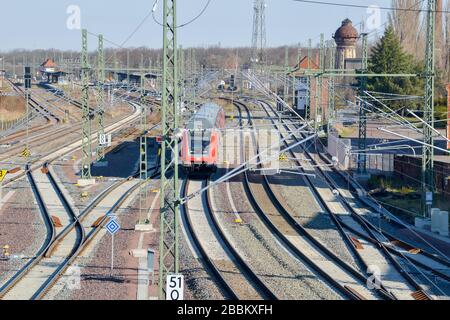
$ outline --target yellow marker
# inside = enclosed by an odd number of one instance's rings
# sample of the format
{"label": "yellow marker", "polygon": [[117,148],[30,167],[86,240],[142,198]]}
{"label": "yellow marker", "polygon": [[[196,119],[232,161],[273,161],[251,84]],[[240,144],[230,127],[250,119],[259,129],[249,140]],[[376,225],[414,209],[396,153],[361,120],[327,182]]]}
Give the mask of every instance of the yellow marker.
{"label": "yellow marker", "polygon": [[2,182],[6,176],[8,172],[8,170],[0,170],[0,182]]}
{"label": "yellow marker", "polygon": [[30,151],[28,149],[24,149],[21,154],[21,157],[26,158],[30,157],[31,155]]}
{"label": "yellow marker", "polygon": [[159,189],[154,189],[150,192],[154,193],[158,193],[159,191]]}
{"label": "yellow marker", "polygon": [[239,224],[243,222],[241,219],[235,219],[234,221],[235,223],[239,223]]}
{"label": "yellow marker", "polygon": [[3,254],[6,258],[7,257],[10,255],[9,251],[10,247],[9,245],[5,245],[4,247],[3,245]]}
{"label": "yellow marker", "polygon": [[158,156],[161,156],[161,149],[158,149]]}

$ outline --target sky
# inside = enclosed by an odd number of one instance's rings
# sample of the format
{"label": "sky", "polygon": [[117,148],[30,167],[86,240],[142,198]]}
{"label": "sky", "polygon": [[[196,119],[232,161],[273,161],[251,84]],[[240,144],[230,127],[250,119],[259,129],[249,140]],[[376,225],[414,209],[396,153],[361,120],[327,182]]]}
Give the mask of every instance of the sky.
{"label": "sky", "polygon": [[[126,1],[108,0],[42,0],[36,1],[22,0],[3,1],[1,6],[0,51],[7,51],[18,48],[31,49],[43,49],[54,48],[64,50],[80,50],[81,42],[81,31],[67,29],[67,21],[70,15],[66,13],[69,6],[76,5],[80,7],[81,26],[96,34],[101,33],[110,41],[120,44],[127,38],[152,9],[154,0],[130,0]],[[367,13],[366,9],[333,7],[297,2],[290,0],[267,0],[266,16],[267,30],[267,46],[295,45],[301,43],[306,44],[308,38],[312,38],[314,43],[318,43],[320,32],[324,33],[329,40],[344,18],[348,17],[356,24],[362,20],[371,25],[370,18],[374,16]],[[252,34],[253,0],[211,0],[211,4],[203,15],[190,25],[179,29],[179,44],[185,47],[219,45],[226,47],[250,46]],[[162,44],[162,28],[150,17],[125,45],[132,47],[145,46],[158,49]],[[208,0],[178,0],[178,20],[180,24],[189,21],[199,13]],[[390,6],[390,0],[330,0],[341,3],[352,3],[362,5]],[[160,21],[162,16],[161,1],[154,16]],[[382,10],[380,16],[381,25],[387,18],[387,11]],[[96,49],[96,40],[90,37],[90,49]]]}

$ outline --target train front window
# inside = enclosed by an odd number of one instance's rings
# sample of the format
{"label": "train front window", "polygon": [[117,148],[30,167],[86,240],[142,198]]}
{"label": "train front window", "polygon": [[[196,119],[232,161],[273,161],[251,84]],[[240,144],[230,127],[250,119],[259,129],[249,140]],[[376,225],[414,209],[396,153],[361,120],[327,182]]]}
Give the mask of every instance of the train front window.
{"label": "train front window", "polygon": [[211,133],[203,130],[192,130],[194,131],[190,131],[190,154],[193,155],[203,155],[208,154],[209,150],[210,143],[211,137]]}

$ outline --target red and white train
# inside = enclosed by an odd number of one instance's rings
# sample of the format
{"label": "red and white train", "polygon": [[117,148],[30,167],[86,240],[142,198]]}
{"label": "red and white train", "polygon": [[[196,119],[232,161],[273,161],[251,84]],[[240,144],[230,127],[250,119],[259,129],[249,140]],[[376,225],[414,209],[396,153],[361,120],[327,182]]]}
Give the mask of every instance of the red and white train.
{"label": "red and white train", "polygon": [[217,167],[220,138],[220,132],[225,126],[225,114],[223,109],[215,103],[206,103],[193,115],[187,123],[182,137],[181,156],[181,163],[186,172],[207,171],[215,171]]}

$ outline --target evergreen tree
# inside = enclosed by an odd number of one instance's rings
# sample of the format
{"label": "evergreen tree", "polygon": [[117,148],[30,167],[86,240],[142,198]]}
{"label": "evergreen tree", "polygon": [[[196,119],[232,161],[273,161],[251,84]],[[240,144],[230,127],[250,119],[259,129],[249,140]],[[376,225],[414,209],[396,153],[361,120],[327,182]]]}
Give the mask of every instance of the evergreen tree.
{"label": "evergreen tree", "polygon": [[[385,31],[383,36],[372,50],[369,61],[369,73],[388,73],[393,74],[410,73],[421,73],[423,69],[422,64],[417,63],[412,56],[406,53],[403,49],[398,38],[395,34],[392,26],[388,26]],[[368,78],[368,90],[373,91],[407,95],[423,95],[423,80],[419,77],[375,77],[373,78]]]}

